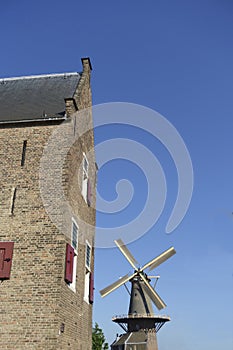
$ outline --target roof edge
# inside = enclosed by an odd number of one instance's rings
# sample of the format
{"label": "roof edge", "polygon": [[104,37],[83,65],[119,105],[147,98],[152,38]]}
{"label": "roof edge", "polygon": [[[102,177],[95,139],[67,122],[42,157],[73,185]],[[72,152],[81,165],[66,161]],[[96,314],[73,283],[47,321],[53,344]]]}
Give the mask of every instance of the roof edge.
{"label": "roof edge", "polygon": [[0,78],[0,83],[2,83],[6,81],[17,80],[35,79],[50,77],[60,77],[64,76],[64,78],[68,76],[80,76],[80,73],[76,72],[69,72],[65,73],[61,73],[43,74],[34,75],[24,76],[14,77]]}
{"label": "roof edge", "polygon": [[67,116],[65,116],[60,118],[56,117],[53,117],[45,119],[40,118],[34,119],[15,120],[5,121],[0,121],[0,125],[13,124],[29,123],[34,122],[50,122],[59,121],[63,121],[67,119]]}

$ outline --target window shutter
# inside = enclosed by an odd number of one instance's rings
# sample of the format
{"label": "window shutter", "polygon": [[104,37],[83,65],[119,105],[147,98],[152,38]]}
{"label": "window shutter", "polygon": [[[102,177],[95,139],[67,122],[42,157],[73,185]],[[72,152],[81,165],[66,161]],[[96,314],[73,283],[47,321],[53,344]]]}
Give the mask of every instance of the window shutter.
{"label": "window shutter", "polygon": [[14,242],[0,242],[0,279],[10,279],[10,275],[12,262],[13,252]]}
{"label": "window shutter", "polygon": [[91,204],[91,184],[90,179],[88,179],[87,186],[87,203],[89,207]]}
{"label": "window shutter", "polygon": [[88,179],[86,178],[87,179],[83,179],[82,186],[82,195],[85,201],[87,202],[87,198],[88,186]]}
{"label": "window shutter", "polygon": [[66,253],[65,270],[65,281],[68,283],[72,283],[73,279],[73,271],[74,255],[74,251],[73,247],[69,244],[67,242],[66,249]]}
{"label": "window shutter", "polygon": [[94,275],[91,271],[90,273],[90,277],[89,290],[89,303],[91,303],[92,304],[94,300]]}

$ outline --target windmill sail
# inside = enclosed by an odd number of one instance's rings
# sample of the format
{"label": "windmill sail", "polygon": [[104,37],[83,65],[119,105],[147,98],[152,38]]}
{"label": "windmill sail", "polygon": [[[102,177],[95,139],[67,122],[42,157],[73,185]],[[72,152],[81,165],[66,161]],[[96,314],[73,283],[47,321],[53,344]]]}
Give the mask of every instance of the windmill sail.
{"label": "windmill sail", "polygon": [[152,270],[164,262],[176,253],[176,252],[173,246],[155,258],[143,266],[141,270],[146,270],[144,269],[149,268],[150,272]]}
{"label": "windmill sail", "polygon": [[[141,298],[141,305],[145,304],[145,313],[151,313],[151,307],[148,306],[148,298],[144,294],[144,290],[146,294],[159,310],[160,310],[167,306],[150,284],[149,282],[150,280],[147,276],[143,271],[146,269],[152,270],[164,262],[176,253],[174,246],[168,249],[158,256],[150,261],[141,268],[136,268],[137,262],[133,256],[122,240],[119,239],[114,241],[117,246],[133,268],[134,268],[135,272],[131,275],[128,274],[122,277],[118,280],[100,291],[101,296],[103,297],[107,295],[122,285],[131,280],[133,287],[131,293],[131,300],[130,302],[133,306],[134,302],[133,297],[136,301],[136,296]],[[137,291],[141,290],[143,292],[137,293],[135,293],[135,288],[140,288]],[[135,286],[137,282],[138,287]],[[139,305],[138,301],[136,305]]]}
{"label": "windmill sail", "polygon": [[133,278],[135,274],[129,276],[129,274],[126,274],[126,275],[122,277],[118,280],[105,288],[100,291],[101,296],[103,297],[107,295],[122,285],[127,282],[132,278]]}
{"label": "windmill sail", "polygon": [[143,274],[140,274],[140,276],[143,280],[145,284],[144,288],[146,289],[146,293],[148,294],[152,301],[156,306],[159,310],[160,310],[166,307],[166,305],[160,297],[152,287],[149,283],[148,281]]}
{"label": "windmill sail", "polygon": [[134,265],[138,264],[138,263],[121,239],[119,239],[114,241],[117,246],[122,253],[126,258],[133,268],[136,270],[138,268]]}

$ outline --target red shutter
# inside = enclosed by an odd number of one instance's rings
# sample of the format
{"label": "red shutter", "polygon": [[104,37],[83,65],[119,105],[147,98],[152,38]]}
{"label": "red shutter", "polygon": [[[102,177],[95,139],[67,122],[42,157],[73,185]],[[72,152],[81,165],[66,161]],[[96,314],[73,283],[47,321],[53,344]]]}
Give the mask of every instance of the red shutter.
{"label": "red shutter", "polygon": [[12,262],[13,252],[14,242],[0,242],[0,279],[9,279],[10,277],[11,268]]}
{"label": "red shutter", "polygon": [[89,207],[91,204],[91,183],[89,179],[88,178],[87,187],[87,203]]}
{"label": "red shutter", "polygon": [[94,300],[94,274],[90,272],[90,276],[89,291],[89,302],[92,304]]}
{"label": "red shutter", "polygon": [[67,242],[66,249],[66,253],[65,270],[65,281],[68,283],[72,283],[73,279],[73,269],[74,255],[74,251],[73,247],[69,244]]}

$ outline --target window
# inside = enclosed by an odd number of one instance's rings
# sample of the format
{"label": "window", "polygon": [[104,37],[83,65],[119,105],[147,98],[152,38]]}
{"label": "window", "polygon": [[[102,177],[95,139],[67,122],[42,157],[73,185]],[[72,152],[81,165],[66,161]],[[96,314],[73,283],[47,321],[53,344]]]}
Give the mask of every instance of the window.
{"label": "window", "polygon": [[71,242],[71,246],[73,249],[74,253],[73,257],[72,276],[69,283],[68,284],[71,290],[75,292],[76,292],[76,282],[77,264],[78,246],[78,238],[79,228],[76,222],[72,218],[72,223]]}
{"label": "window", "polygon": [[89,289],[89,303],[92,304],[93,304],[94,300],[94,276],[92,272],[90,272],[90,280],[89,284],[90,282]]}
{"label": "window", "polygon": [[75,221],[73,219],[72,221],[72,237],[71,241],[72,243],[72,247],[75,248],[73,249],[77,251],[78,239],[78,227]]}
{"label": "window", "polygon": [[76,282],[77,266],[77,254],[74,254],[73,263],[73,267],[72,282],[68,284],[70,289],[74,292],[76,292]]}
{"label": "window", "polygon": [[87,179],[88,177],[88,165],[89,165],[85,154],[83,154],[84,158],[83,159],[83,168],[85,175],[86,173]]}
{"label": "window", "polygon": [[83,152],[83,161],[82,168],[83,166],[82,173],[82,195],[85,201],[87,202],[88,188],[88,170],[89,166],[87,158],[85,154]]}
{"label": "window", "polygon": [[22,153],[21,162],[21,166],[23,167],[25,163],[26,150],[27,144],[27,140],[24,140],[23,145]]}
{"label": "window", "polygon": [[91,183],[89,177],[89,164],[86,156],[84,152],[83,155],[82,172],[82,195],[85,201],[88,205],[89,207],[91,204],[91,196],[92,198],[91,189]]}
{"label": "window", "polygon": [[91,267],[91,247],[89,243],[87,241],[86,244],[86,253],[85,264],[86,268],[90,271]]}
{"label": "window", "polygon": [[85,274],[84,289],[84,302],[85,300],[88,304],[89,302],[89,293],[90,277],[90,272],[88,271],[87,270]]}
{"label": "window", "polygon": [[[88,303],[90,302],[90,297],[92,293],[92,291],[90,291],[90,288],[93,288],[91,282],[92,281],[91,276],[91,255],[92,251],[91,246],[87,240],[86,242],[85,261],[85,279],[84,284],[85,282],[84,289],[84,300]],[[92,300],[94,298],[92,297],[91,297]]]}
{"label": "window", "polygon": [[15,201],[16,197],[16,189],[17,191],[16,187],[13,187],[12,190],[10,205],[10,210],[9,214],[12,215],[14,214]]}

